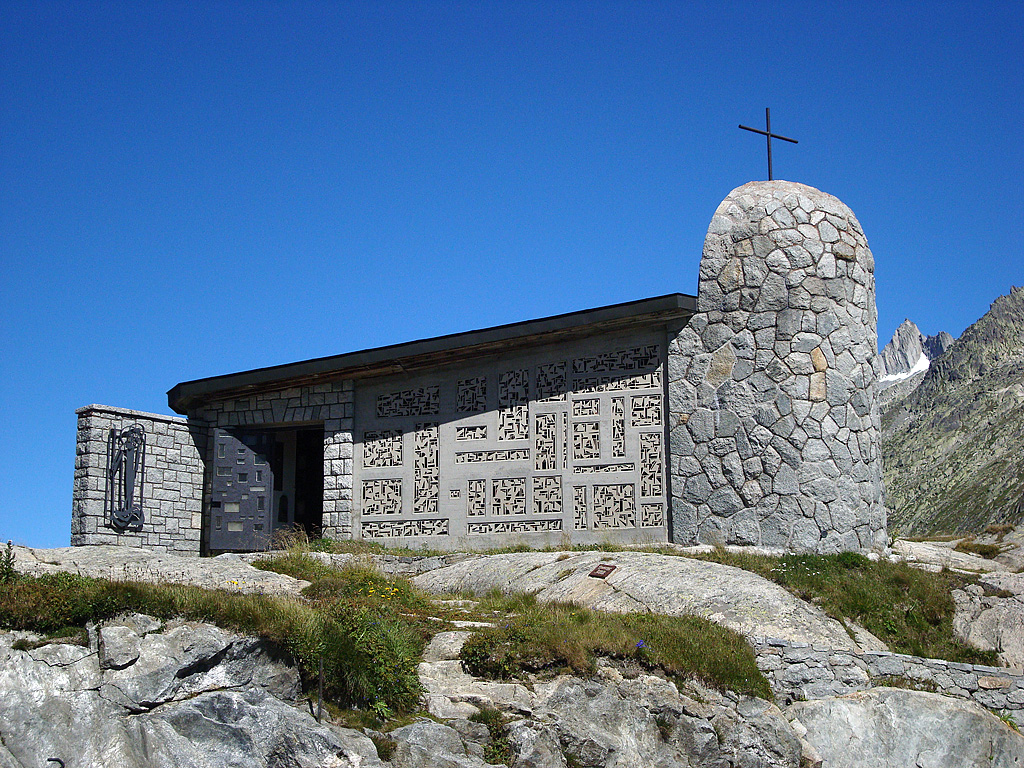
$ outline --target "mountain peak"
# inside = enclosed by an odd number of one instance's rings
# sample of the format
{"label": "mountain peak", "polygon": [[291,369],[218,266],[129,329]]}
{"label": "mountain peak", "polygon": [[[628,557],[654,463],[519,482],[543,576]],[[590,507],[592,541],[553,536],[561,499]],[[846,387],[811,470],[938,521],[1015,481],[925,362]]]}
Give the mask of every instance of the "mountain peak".
{"label": "mountain peak", "polygon": [[[1024,461],[1019,450],[1024,413],[1024,290],[1016,288],[993,302],[988,312],[971,326],[954,342],[939,333],[934,343],[948,348],[930,364],[918,386],[911,388],[909,383],[887,390],[898,394],[883,411],[883,446],[890,531],[924,533],[983,530],[989,523],[1016,523],[1024,518]],[[921,348],[927,354],[928,340]]]}

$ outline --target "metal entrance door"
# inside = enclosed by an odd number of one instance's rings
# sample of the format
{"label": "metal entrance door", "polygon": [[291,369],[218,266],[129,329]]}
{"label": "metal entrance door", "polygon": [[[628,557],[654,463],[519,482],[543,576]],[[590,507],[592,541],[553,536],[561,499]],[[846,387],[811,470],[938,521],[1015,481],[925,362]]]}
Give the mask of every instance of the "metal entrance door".
{"label": "metal entrance door", "polygon": [[272,433],[248,432],[234,430],[216,429],[214,436],[214,463],[209,522],[210,527],[209,548],[213,550],[233,550],[254,551],[268,549],[272,530],[271,516],[274,480],[271,460],[277,444]]}

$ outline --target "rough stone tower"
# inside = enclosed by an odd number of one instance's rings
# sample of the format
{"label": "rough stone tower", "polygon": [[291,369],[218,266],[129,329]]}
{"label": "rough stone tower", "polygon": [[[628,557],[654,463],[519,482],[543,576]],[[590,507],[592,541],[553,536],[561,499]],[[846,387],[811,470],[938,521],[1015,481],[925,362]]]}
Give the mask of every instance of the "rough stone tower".
{"label": "rough stone tower", "polygon": [[697,313],[669,348],[669,372],[673,539],[680,543],[752,544],[821,553],[884,548],[886,539],[878,408],[875,397],[877,334],[872,253],[855,215],[841,201],[812,187],[784,181],[751,182],[733,191],[718,207],[707,233],[700,269]]}

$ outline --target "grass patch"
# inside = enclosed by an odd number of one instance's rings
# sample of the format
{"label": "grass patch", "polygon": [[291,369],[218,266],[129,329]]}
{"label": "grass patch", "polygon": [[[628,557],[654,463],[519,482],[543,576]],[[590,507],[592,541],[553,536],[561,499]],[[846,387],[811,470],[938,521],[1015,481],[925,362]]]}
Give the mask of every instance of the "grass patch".
{"label": "grass patch", "polygon": [[671,617],[652,614],[620,614],[595,612],[571,604],[553,603],[538,604],[532,595],[492,595],[483,599],[481,610],[496,610],[513,616],[501,626],[480,630],[468,639],[460,655],[471,673],[492,678],[518,677],[529,671],[567,669],[577,674],[588,675],[595,671],[597,655],[632,660],[647,669],[660,669],[670,676],[682,679],[696,678],[711,686],[772,699],[770,687],[756,665],[754,653],[743,637],[729,629],[694,616]]}
{"label": "grass patch", "polygon": [[370,738],[374,745],[380,759],[384,761],[389,761],[393,755],[397,744],[393,739],[385,735],[370,734]]}
{"label": "grass patch", "polygon": [[493,707],[484,707],[469,717],[470,721],[483,724],[487,727],[490,737],[490,742],[484,746],[483,759],[490,764],[512,765],[514,757],[508,735],[507,725],[508,721],[504,715]]}
{"label": "grass patch", "polygon": [[[421,690],[415,669],[426,640],[418,628],[400,615],[400,606],[390,604],[386,598],[357,600],[331,599],[324,595],[307,603],[290,598],[239,594],[179,585],[158,585],[95,579],[59,572],[34,578],[25,576],[10,584],[0,584],[0,628],[28,630],[49,634],[107,619],[127,611],[137,611],[164,619],[179,617],[209,622],[231,630],[267,638],[288,651],[298,665],[306,690],[316,687],[320,657],[324,656],[324,697],[341,706],[371,710],[381,719],[417,708]],[[331,577],[345,584],[345,573]],[[345,592],[341,586],[333,594]]]}
{"label": "grass patch", "polygon": [[1001,553],[1002,548],[995,544],[985,544],[977,542],[973,536],[969,536],[958,542],[954,549],[957,551],[977,555],[987,559],[993,559]]}
{"label": "grass patch", "polygon": [[848,552],[835,555],[787,555],[780,557],[717,550],[699,558],[752,571],[779,584],[800,598],[816,603],[829,615],[842,622],[855,621],[885,642],[894,651],[922,657],[938,658],[967,663],[996,664],[996,652],[977,650],[954,639],[952,625],[955,608],[950,591],[971,583],[972,579],[949,572],[933,573],[913,568],[905,563],[893,563],[886,560],[875,562],[860,554]]}
{"label": "grass patch", "polygon": [[987,534],[997,536],[997,543],[1002,543],[1006,535],[1014,530],[1015,526],[1007,524],[992,524],[986,527],[985,532]]}

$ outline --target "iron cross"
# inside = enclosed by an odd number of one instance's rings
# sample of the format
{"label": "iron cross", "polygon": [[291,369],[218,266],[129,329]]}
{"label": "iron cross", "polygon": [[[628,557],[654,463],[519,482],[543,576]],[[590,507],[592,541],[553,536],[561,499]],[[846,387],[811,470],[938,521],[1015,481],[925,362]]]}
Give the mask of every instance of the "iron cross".
{"label": "iron cross", "polygon": [[768,165],[768,180],[773,180],[772,157],[772,147],[771,142],[773,138],[787,141],[796,144],[797,140],[771,133],[770,120],[770,109],[766,107],[766,130],[762,130],[742,125],[739,125],[739,128],[766,136],[767,143]]}

